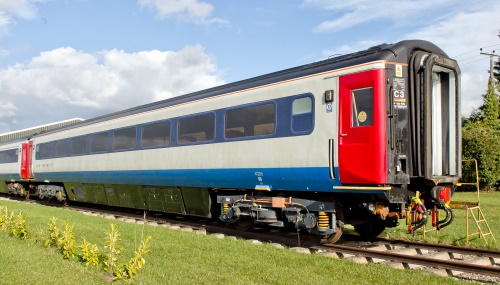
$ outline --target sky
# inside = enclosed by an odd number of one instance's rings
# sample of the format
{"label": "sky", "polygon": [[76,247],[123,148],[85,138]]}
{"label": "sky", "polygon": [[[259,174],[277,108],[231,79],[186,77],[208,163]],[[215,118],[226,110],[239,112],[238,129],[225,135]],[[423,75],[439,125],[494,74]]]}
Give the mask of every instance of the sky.
{"label": "sky", "polygon": [[488,53],[500,49],[500,0],[402,0],[272,0],[0,0],[0,134],[74,118],[87,119],[144,104],[321,60],[334,55],[351,53],[384,43],[393,43],[408,39],[421,39],[433,42],[458,61],[462,71],[462,115],[469,116],[472,110],[482,104],[488,81],[489,56],[480,55],[479,48]]}

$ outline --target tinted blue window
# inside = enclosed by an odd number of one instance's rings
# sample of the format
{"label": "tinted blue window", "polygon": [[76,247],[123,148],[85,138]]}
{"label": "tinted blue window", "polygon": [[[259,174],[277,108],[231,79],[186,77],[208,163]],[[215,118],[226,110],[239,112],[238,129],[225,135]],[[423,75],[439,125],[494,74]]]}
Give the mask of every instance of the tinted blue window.
{"label": "tinted blue window", "polygon": [[64,139],[66,140],[61,140],[56,142],[55,145],[55,156],[57,157],[61,157],[68,156],[70,152],[69,145],[69,139]]}
{"label": "tinted blue window", "polygon": [[10,149],[12,150],[0,151],[0,163],[13,163],[18,161],[18,153],[17,149]]}
{"label": "tinted blue window", "polygon": [[52,158],[54,155],[54,142],[48,142],[50,143],[45,143],[38,145],[38,158],[43,159]]}
{"label": "tinted blue window", "polygon": [[170,121],[164,121],[166,122],[161,122],[144,125],[142,128],[142,147],[146,147],[165,146],[170,143],[170,133],[171,125]]}
{"label": "tinted blue window", "polygon": [[178,123],[178,143],[181,144],[196,142],[207,141],[213,140],[215,137],[215,114],[213,113],[203,115],[181,118]]}
{"label": "tinted blue window", "polygon": [[132,149],[136,147],[136,136],[137,134],[136,127],[128,127],[130,128],[126,128],[113,131],[113,150],[117,150]]}
{"label": "tinted blue window", "polygon": [[86,152],[86,137],[84,136],[79,137],[71,138],[71,153],[72,155],[76,155],[85,154]]}
{"label": "tinted blue window", "polygon": [[104,152],[108,151],[109,147],[109,134],[108,132],[104,132],[102,133],[92,134],[90,137],[90,152],[93,153],[100,152]]}
{"label": "tinted blue window", "polygon": [[265,103],[267,104],[255,105],[241,108],[233,109],[226,111],[225,120],[225,138],[230,138],[247,137],[269,135],[274,133],[275,129],[275,103]]}

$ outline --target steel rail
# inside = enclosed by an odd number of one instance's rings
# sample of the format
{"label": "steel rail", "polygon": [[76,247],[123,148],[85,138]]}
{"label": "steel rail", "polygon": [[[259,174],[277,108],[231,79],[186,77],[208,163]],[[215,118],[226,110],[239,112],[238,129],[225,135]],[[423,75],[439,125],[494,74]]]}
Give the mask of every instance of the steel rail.
{"label": "steel rail", "polygon": [[500,267],[478,265],[465,262],[452,261],[448,260],[441,260],[418,255],[407,255],[393,252],[372,250],[363,248],[357,248],[332,244],[334,245],[323,246],[319,247],[315,246],[312,248],[319,250],[326,250],[363,256],[365,257],[383,259],[391,261],[395,261],[403,263],[420,265],[428,267],[433,267],[446,270],[446,271],[453,270],[472,273],[477,273],[490,276],[500,277]]}
{"label": "steel rail", "polygon": [[417,248],[439,251],[445,252],[466,254],[467,255],[474,255],[487,257],[492,258],[500,258],[500,251],[496,250],[492,250],[480,248],[470,248],[450,245],[444,244],[433,244],[413,241],[397,240],[390,240],[378,239],[375,241],[389,244],[393,246],[409,246]]}
{"label": "steel rail", "polygon": [[364,241],[369,242],[380,243],[394,247],[398,246],[403,247],[410,247],[414,248],[431,250],[443,252],[454,253],[458,253],[468,255],[472,255],[493,258],[500,258],[500,250],[495,250],[480,248],[474,248],[459,246],[435,243],[428,243],[415,241],[396,239],[377,238],[368,240],[361,237],[357,235],[344,234],[343,237],[348,237],[349,240]]}

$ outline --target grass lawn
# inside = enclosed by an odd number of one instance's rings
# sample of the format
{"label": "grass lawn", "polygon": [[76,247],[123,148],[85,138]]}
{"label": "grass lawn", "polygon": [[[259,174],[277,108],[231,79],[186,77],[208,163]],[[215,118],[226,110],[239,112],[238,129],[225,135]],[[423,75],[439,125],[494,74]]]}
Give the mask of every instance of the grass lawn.
{"label": "grass lawn", "polygon": [[[82,237],[98,245],[101,253],[105,244],[105,233],[109,231],[111,223],[115,223],[119,231],[123,249],[121,261],[125,261],[132,257],[136,242],[140,239],[143,231],[145,236],[152,236],[150,251],[145,257],[146,265],[131,281],[135,284],[334,284],[411,284],[415,282],[422,284],[471,284],[469,283],[412,270],[399,270],[376,264],[356,264],[350,261],[329,258],[316,254],[306,255],[283,249],[278,249],[268,244],[255,245],[243,240],[219,239],[212,236],[202,235],[159,227],[146,226],[84,215],[75,211],[30,204],[0,200],[0,206],[7,206],[10,211],[23,210],[27,215],[29,229],[33,233],[39,228],[47,229],[49,220],[53,217],[68,221],[74,228],[77,245],[81,244]],[[0,232],[0,284],[106,284],[109,276],[100,267],[86,267],[75,258],[65,261],[61,254],[54,249],[35,243],[33,237],[25,241],[10,236],[5,232]],[[452,243],[465,234],[464,222],[458,216],[454,226],[441,231],[438,239]],[[500,198],[499,194],[491,194],[491,200],[484,199],[484,212],[497,234],[499,226],[492,221],[498,221],[498,214],[493,215],[494,200]],[[389,235],[409,236],[404,233],[405,227],[388,230]]]}
{"label": "grass lawn", "polygon": [[[478,247],[494,249],[500,249],[500,211],[498,211],[498,204],[500,204],[500,193],[480,193],[480,206],[486,220],[492,231],[493,235],[498,242],[494,241],[490,234],[486,236],[487,244],[477,235],[469,238],[469,246],[474,247]],[[464,209],[454,209],[455,217],[452,224],[442,229],[439,233],[435,232],[427,232],[425,241],[432,242],[437,242],[461,246],[466,246],[466,219],[467,211]],[[407,226],[402,219],[399,226],[395,228],[386,229],[385,233],[388,237],[424,241],[422,231],[417,231],[415,237],[407,233]],[[456,201],[477,202],[477,192],[456,192],[451,201]],[[479,231],[477,226],[471,214],[469,212],[469,234],[474,233]],[[489,233],[487,225],[483,222],[479,224],[484,233]],[[477,217],[478,210],[472,210]],[[430,216],[427,229],[430,229]]]}

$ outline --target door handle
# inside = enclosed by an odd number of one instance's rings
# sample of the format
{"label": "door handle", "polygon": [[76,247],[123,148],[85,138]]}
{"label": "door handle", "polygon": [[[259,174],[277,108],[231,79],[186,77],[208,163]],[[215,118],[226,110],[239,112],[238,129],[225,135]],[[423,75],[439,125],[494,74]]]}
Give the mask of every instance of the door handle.
{"label": "door handle", "polygon": [[340,134],[341,137],[346,137],[348,135],[346,134]]}

